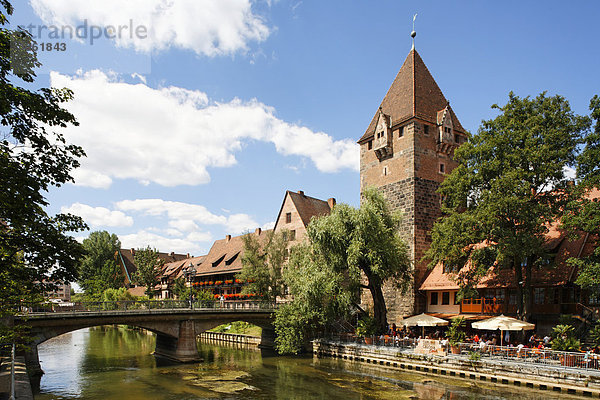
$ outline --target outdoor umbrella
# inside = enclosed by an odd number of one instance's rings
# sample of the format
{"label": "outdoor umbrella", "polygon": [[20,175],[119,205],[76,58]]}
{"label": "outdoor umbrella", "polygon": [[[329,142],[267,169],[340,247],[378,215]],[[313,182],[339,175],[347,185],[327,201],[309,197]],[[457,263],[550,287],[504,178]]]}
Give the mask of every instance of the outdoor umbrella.
{"label": "outdoor umbrella", "polygon": [[424,327],[439,326],[448,325],[449,321],[422,313],[423,314],[416,315],[399,321],[399,324],[406,326],[419,326],[423,327],[422,337],[424,337]]}
{"label": "outdoor umbrella", "polygon": [[535,324],[530,323],[510,317],[500,315],[489,319],[477,322],[472,323],[472,327],[476,329],[483,330],[501,330],[501,347],[503,344],[503,331],[511,331],[532,330],[535,328]]}

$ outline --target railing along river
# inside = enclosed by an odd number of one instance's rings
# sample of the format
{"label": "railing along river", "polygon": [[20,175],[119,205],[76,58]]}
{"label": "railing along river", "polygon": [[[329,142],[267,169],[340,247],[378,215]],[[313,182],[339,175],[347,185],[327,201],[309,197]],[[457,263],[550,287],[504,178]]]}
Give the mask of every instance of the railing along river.
{"label": "railing along river", "polygon": [[441,349],[444,356],[465,358],[473,361],[486,360],[513,363],[543,365],[548,367],[571,368],[600,371],[600,354],[589,352],[570,352],[536,348],[489,345],[483,345],[472,343],[460,343],[455,346],[451,346],[445,341],[426,339],[427,345],[419,346],[421,339],[404,339],[399,337],[383,336],[361,337],[349,334],[339,334],[337,335],[327,335],[326,340],[344,343],[353,343],[362,345],[397,348],[401,351],[408,354],[426,354],[422,350],[429,347],[433,349]]}

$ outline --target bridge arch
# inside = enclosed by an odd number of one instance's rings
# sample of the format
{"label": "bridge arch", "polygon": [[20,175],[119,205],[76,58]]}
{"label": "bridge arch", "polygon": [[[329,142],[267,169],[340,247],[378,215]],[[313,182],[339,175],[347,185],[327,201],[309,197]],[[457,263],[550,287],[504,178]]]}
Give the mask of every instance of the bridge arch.
{"label": "bridge arch", "polygon": [[243,309],[177,309],[108,311],[88,312],[41,313],[15,318],[15,324],[27,325],[31,327],[30,335],[33,339],[31,343],[30,350],[25,356],[31,374],[42,374],[38,357],[37,346],[49,339],[69,332],[93,326],[112,325],[127,325],[143,328],[155,333],[157,338],[154,354],[182,362],[198,361],[199,357],[196,345],[196,339],[198,334],[223,324],[239,321],[243,321],[262,327],[261,347],[273,347],[275,333],[272,324],[272,309],[245,308]]}

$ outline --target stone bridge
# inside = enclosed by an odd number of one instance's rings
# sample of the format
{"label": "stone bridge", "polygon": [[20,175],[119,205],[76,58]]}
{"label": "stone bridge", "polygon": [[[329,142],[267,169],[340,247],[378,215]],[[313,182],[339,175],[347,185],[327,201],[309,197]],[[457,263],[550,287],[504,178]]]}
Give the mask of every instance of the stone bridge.
{"label": "stone bridge", "polygon": [[249,322],[262,328],[261,348],[272,348],[275,336],[271,318],[277,304],[238,302],[212,303],[208,306],[181,307],[177,304],[153,303],[115,302],[110,304],[104,303],[95,307],[84,306],[72,307],[68,310],[60,310],[58,306],[53,310],[30,310],[15,317],[14,323],[25,325],[31,328],[30,335],[33,339],[29,351],[25,356],[30,375],[43,374],[39,362],[37,346],[47,340],[65,333],[88,327],[104,325],[126,325],[144,328],[156,334],[156,342],[155,355],[181,362],[191,362],[200,360],[196,345],[196,335],[220,325],[236,321]]}

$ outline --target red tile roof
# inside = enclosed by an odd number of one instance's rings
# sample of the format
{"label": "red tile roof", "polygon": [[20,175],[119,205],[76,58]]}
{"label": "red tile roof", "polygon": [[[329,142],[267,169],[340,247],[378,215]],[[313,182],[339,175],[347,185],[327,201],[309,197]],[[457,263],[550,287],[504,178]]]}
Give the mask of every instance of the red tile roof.
{"label": "red tile roof", "polygon": [[[380,107],[385,115],[390,116],[393,124],[401,123],[415,117],[433,124],[438,124],[438,112],[448,106],[448,102],[416,50],[411,50],[387,93],[364,134],[358,142],[360,143],[371,138],[374,134]],[[453,129],[462,133],[466,133],[452,109],[448,107],[452,118]]]}
{"label": "red tile roof", "polygon": [[[135,249],[120,249],[117,255],[117,261],[124,269],[126,282],[131,283],[132,276],[137,270],[134,257]],[[174,262],[185,259],[189,257],[189,255],[170,253],[159,252],[158,256],[163,262],[168,263]]]}
{"label": "red tile roof", "polygon": [[[587,256],[593,251],[595,244],[586,234],[581,233],[577,235],[576,239],[572,240],[564,230],[558,229],[557,224],[552,224],[547,235],[546,248],[551,252],[557,251],[552,266],[535,268],[532,275],[532,286],[558,286],[573,282],[576,277],[576,271],[566,262],[569,258]],[[436,265],[421,286],[419,290],[449,290],[458,289],[460,285],[454,280],[457,274],[444,273],[442,263]],[[479,289],[487,288],[516,287],[513,270],[509,268],[501,269],[490,267],[488,274],[482,278],[475,287]],[[463,270],[470,268],[470,262],[467,263]]]}
{"label": "red tile roof", "polygon": [[[241,271],[242,267],[241,259],[244,252],[243,235],[233,237],[228,236],[224,239],[215,241],[208,254],[200,261],[193,262],[198,275],[201,276],[217,274],[234,273]],[[264,242],[271,230],[267,231],[258,230],[250,235],[258,235],[260,241]],[[188,259],[185,263],[189,264]]]}

